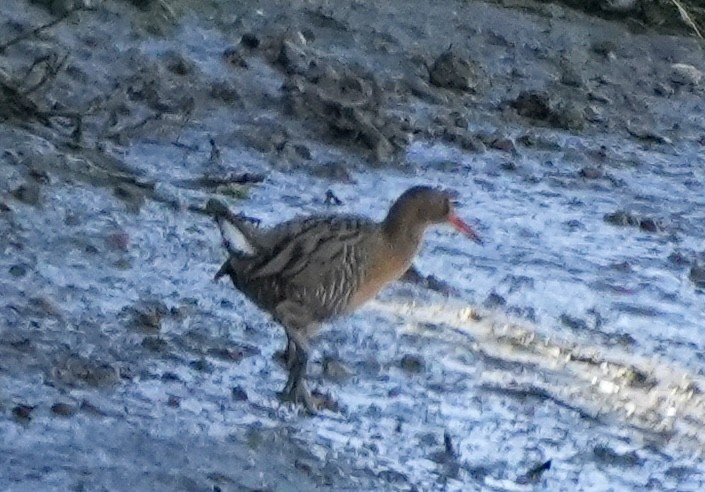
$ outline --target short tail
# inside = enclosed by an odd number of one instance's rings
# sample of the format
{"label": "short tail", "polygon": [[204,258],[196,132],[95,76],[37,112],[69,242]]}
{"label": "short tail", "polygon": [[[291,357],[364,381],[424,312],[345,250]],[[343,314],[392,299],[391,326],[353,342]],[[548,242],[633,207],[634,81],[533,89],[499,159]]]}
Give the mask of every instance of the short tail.
{"label": "short tail", "polygon": [[221,277],[229,274],[232,268],[230,263],[230,259],[226,260],[218,271],[214,276],[214,280],[216,281],[220,279]]}
{"label": "short tail", "polygon": [[[213,216],[219,227],[225,248],[232,255],[251,255],[256,253],[256,249],[252,241],[248,238],[250,225],[246,223],[240,218],[233,214],[224,203],[211,197],[206,206],[206,212]],[[229,263],[227,261],[216,275],[216,279],[225,274],[224,270]]]}

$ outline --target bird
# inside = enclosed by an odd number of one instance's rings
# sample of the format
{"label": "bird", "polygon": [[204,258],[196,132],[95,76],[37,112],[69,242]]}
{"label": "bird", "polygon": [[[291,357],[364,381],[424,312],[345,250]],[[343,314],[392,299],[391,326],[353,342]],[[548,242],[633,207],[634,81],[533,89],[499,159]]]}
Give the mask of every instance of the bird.
{"label": "bird", "polygon": [[218,225],[228,257],[214,276],[215,280],[228,276],[237,290],[284,328],[287,337],[286,358],[289,375],[281,395],[283,400],[302,405],[311,413],[315,413],[320,403],[310,394],[305,381],[311,341],[323,323],[352,312],[371,299],[388,284],[400,278],[409,268],[421,245],[425,230],[434,224],[448,223],[465,236],[482,245],[479,235],[455,213],[452,191],[422,185],[409,188],[397,198],[382,221],[378,222],[362,216],[349,214],[327,214],[298,217],[268,228],[256,226],[244,216],[233,214],[222,201],[212,197],[206,204],[206,213],[213,217]]}

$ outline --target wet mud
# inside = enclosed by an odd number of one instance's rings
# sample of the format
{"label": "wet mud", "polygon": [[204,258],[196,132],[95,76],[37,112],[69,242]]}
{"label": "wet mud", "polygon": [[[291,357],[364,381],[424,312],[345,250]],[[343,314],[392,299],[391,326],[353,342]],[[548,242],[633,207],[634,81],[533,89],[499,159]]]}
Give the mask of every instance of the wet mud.
{"label": "wet mud", "polygon": [[[642,8],[637,15],[573,11],[565,5],[527,2],[265,2],[108,1],[97,4],[6,0],[0,14],[0,370],[0,487],[4,490],[641,490],[700,490],[704,487],[705,341],[703,337],[705,280],[703,172],[705,53],[688,28]],[[422,182],[456,189],[460,213],[477,227],[486,244],[480,249],[441,228],[430,233],[412,271],[358,313],[330,324],[317,341],[311,368],[312,384],[338,405],[313,417],[279,401],[277,394],[287,376],[275,353],[283,347],[284,332],[224,282],[212,282],[225,253],[204,205],[214,196],[258,223],[269,225],[302,213],[353,212],[380,218],[402,189]]]}

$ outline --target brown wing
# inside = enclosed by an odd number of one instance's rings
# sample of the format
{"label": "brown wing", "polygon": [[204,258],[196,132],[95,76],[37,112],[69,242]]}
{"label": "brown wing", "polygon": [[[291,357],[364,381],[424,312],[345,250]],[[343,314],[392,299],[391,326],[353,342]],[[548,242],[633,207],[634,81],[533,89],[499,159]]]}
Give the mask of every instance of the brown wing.
{"label": "brown wing", "polygon": [[317,217],[297,223],[295,228],[288,224],[282,226],[292,229],[283,234],[278,243],[267,255],[260,256],[259,262],[251,270],[251,277],[256,280],[275,279],[282,288],[282,293],[285,298],[302,304],[312,311],[319,320],[339,314],[344,311],[353,295],[359,288],[366,274],[367,260],[378,225],[371,221],[352,216]]}

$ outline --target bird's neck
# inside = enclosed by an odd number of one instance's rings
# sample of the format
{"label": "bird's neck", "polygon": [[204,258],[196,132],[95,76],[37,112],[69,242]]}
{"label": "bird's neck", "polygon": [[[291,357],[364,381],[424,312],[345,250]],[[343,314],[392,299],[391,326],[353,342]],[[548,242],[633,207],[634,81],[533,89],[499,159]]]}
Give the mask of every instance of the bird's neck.
{"label": "bird's neck", "polygon": [[418,249],[422,240],[426,225],[416,221],[408,220],[406,216],[402,214],[394,214],[390,213],[382,224],[383,233],[389,245],[401,256],[413,256]]}

